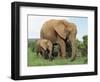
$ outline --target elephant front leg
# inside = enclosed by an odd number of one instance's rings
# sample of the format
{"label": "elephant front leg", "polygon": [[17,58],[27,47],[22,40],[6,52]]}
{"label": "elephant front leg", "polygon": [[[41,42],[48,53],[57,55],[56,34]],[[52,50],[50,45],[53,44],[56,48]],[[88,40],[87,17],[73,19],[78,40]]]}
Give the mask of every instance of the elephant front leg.
{"label": "elephant front leg", "polygon": [[66,57],[66,45],[64,40],[59,37],[58,40],[59,46],[60,44],[61,52],[61,57],[64,58]]}

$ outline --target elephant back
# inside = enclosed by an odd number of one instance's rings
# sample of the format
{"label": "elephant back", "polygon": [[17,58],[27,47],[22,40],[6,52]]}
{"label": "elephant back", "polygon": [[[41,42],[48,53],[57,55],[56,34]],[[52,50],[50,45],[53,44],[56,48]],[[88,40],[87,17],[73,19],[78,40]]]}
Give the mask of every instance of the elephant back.
{"label": "elephant back", "polygon": [[53,20],[46,21],[43,25],[40,31],[40,38],[45,39],[47,39],[53,42],[55,42],[57,39],[57,34],[54,29],[54,26],[55,20],[51,19]]}

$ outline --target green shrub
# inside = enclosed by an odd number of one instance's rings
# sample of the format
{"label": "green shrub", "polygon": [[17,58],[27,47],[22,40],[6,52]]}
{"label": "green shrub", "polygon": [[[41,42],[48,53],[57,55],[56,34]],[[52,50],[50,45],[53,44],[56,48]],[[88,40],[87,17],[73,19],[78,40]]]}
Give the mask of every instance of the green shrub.
{"label": "green shrub", "polygon": [[81,41],[77,40],[77,50],[78,54],[80,54],[82,56],[87,56],[88,46],[88,38],[86,34],[84,37],[83,35],[83,41]]}
{"label": "green shrub", "polygon": [[29,47],[32,51],[33,52],[37,51],[36,50],[36,41],[38,40],[29,40],[28,43],[28,49]]}

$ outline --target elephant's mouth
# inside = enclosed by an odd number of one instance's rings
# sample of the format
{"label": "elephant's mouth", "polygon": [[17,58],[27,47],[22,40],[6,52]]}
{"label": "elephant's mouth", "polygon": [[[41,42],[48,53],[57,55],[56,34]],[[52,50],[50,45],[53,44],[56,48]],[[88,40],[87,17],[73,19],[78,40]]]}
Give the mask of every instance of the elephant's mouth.
{"label": "elephant's mouth", "polygon": [[44,52],[44,59],[50,59],[50,61],[54,59],[52,55],[50,57],[49,54],[50,52],[47,48]]}
{"label": "elephant's mouth", "polygon": [[45,50],[44,51],[44,59],[49,59],[48,53],[49,55],[49,50],[47,49]]}

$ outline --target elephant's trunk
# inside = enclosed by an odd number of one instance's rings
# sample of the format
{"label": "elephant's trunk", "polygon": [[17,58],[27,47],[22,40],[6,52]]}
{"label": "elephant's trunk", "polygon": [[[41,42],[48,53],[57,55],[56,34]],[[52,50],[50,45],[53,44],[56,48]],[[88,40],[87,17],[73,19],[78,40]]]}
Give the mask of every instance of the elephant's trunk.
{"label": "elephant's trunk", "polygon": [[72,54],[71,61],[74,61],[76,57],[76,40],[75,40],[73,41],[72,42]]}
{"label": "elephant's trunk", "polygon": [[72,35],[70,35],[69,40],[69,41],[71,44],[71,50],[72,48],[71,52],[72,50],[71,61],[75,60],[76,56],[76,35],[74,34]]}

